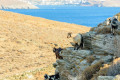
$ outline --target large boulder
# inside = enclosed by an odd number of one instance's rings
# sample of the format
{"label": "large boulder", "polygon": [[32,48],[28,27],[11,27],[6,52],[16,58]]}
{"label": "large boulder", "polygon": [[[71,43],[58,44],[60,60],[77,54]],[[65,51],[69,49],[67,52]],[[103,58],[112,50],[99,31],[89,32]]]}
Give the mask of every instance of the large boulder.
{"label": "large boulder", "polygon": [[120,40],[120,36],[118,35],[114,36],[110,34],[99,34],[95,36],[94,36],[92,40],[92,47],[93,53],[98,54],[112,54],[118,56],[120,56],[119,54],[120,50],[117,48],[119,48]]}

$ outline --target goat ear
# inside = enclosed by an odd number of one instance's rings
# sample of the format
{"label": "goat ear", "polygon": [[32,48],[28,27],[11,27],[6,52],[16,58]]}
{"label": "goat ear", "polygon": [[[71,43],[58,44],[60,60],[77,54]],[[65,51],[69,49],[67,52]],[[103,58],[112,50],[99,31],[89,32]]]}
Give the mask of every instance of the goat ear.
{"label": "goat ear", "polygon": [[55,46],[53,49],[53,52],[57,51],[56,50]]}
{"label": "goat ear", "polygon": [[49,77],[46,73],[44,76],[45,79],[48,79]]}

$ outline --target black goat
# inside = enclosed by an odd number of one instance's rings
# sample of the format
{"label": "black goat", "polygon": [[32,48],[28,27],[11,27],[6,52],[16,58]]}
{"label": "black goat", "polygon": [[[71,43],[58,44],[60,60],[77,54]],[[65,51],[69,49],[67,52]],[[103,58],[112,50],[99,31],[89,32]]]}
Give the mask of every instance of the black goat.
{"label": "black goat", "polygon": [[50,75],[50,76],[46,74],[44,76],[45,80],[59,80],[60,78],[59,73],[58,73],[54,75]]}
{"label": "black goat", "polygon": [[118,19],[117,18],[113,18],[111,22],[111,31],[113,35],[115,34],[115,30],[118,29]]}

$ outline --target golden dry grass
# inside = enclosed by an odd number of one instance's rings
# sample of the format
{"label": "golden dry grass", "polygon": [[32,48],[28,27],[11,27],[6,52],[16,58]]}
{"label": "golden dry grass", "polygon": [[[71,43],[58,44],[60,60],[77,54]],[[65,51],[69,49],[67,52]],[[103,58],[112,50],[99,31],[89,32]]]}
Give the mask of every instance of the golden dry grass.
{"label": "golden dry grass", "polygon": [[[40,69],[46,67],[45,71],[36,73],[36,75],[38,78],[38,80],[43,80],[43,74],[42,73],[54,74],[54,69],[52,66],[50,70],[47,69],[47,65],[51,65],[56,61],[54,53],[53,54],[52,50],[56,43],[59,47],[65,48],[64,47],[72,46],[70,44],[71,41],[72,43],[72,37],[71,39],[67,39],[67,34],[68,32],[77,33],[84,33],[89,31],[90,29],[90,28],[83,26],[72,24],[65,23],[61,22],[54,21],[36,17],[28,16],[20,14],[4,11],[0,11],[0,79],[1,79],[7,76],[11,76],[17,74],[23,73],[25,71],[29,71],[33,70],[33,71],[40,68]],[[37,76],[38,74],[42,74],[38,76]]]}

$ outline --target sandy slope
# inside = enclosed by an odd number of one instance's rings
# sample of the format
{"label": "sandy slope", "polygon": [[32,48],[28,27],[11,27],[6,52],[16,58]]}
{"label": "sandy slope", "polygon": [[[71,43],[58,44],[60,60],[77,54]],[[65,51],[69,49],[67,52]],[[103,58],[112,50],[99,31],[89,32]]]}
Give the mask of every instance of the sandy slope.
{"label": "sandy slope", "polygon": [[[67,39],[66,36],[69,31],[71,31],[74,33],[83,33],[89,31],[90,28],[83,26],[72,24],[65,23],[54,21],[36,17],[28,16],[20,14],[9,12],[4,11],[0,11],[0,79],[6,77],[6,76],[10,76],[16,74],[22,73],[24,71],[34,70],[34,69],[47,67],[49,64],[49,66],[56,61],[54,53],[52,51],[53,46],[54,48],[54,44],[56,44],[60,47],[64,47],[71,46],[69,42],[73,40],[71,39]],[[42,71],[43,73],[47,72],[48,73],[50,72],[54,72],[54,68],[50,68],[48,72],[48,69],[46,69],[47,71]],[[43,74],[41,75],[36,76],[43,76]],[[40,78],[40,80],[44,79],[42,78]],[[40,74],[39,72],[38,74]]]}

